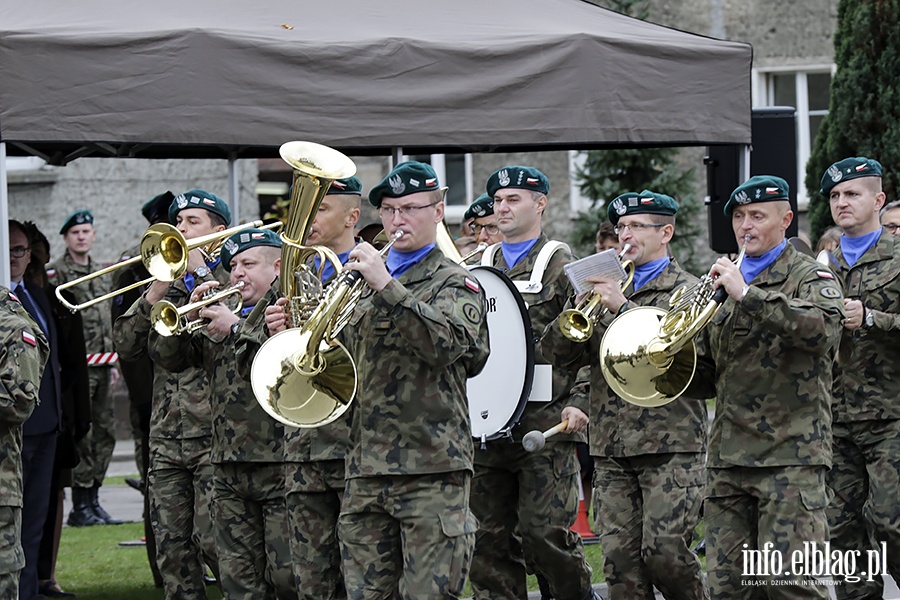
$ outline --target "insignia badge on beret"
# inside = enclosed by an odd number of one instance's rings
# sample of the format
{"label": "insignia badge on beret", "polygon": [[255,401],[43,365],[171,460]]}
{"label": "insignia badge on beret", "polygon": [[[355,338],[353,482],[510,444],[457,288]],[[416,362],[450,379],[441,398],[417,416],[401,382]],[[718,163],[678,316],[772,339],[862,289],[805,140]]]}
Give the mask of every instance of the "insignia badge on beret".
{"label": "insignia badge on beret", "polygon": [[389,184],[393,193],[398,195],[403,193],[406,188],[401,176],[398,174],[389,178]]}
{"label": "insignia badge on beret", "polygon": [[743,205],[747,204],[751,201],[749,197],[745,191],[741,190],[741,191],[735,194],[734,199],[738,204]]}
{"label": "insignia badge on beret", "polygon": [[74,220],[76,224],[84,224],[87,220],[83,214],[77,214]]}
{"label": "insignia badge on beret", "polygon": [[475,205],[477,206],[473,206],[472,211],[477,217],[481,217],[485,216],[486,212],[485,208],[484,207],[480,205]]}
{"label": "insignia badge on beret", "polygon": [[176,207],[180,210],[186,208],[188,204],[188,200],[183,193],[175,198]]}
{"label": "insignia badge on beret", "polygon": [[617,214],[621,216],[625,214],[627,210],[625,203],[623,202],[621,198],[617,198],[613,203],[613,207]]}
{"label": "insignia badge on beret", "polygon": [[233,239],[229,239],[224,243],[223,248],[227,253],[232,255],[235,254],[238,249],[238,245]]}
{"label": "insignia badge on beret", "polygon": [[832,181],[836,183],[840,181],[844,177],[840,170],[836,165],[832,165],[827,171],[828,176],[830,177]]}
{"label": "insignia badge on beret", "polygon": [[755,193],[755,197],[756,199],[760,199],[762,196],[762,191],[760,188],[756,188]]}
{"label": "insignia badge on beret", "polygon": [[509,185],[511,181],[509,177],[508,171],[505,169],[501,169],[498,174],[498,181],[501,187],[504,187]]}

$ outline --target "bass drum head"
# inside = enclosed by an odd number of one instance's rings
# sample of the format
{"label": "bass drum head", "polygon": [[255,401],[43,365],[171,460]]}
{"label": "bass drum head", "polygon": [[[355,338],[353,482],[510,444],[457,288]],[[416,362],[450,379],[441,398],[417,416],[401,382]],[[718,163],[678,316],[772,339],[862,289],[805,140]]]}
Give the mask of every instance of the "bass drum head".
{"label": "bass drum head", "polygon": [[490,342],[490,354],[482,372],[467,380],[467,392],[472,436],[479,440],[490,440],[502,437],[519,421],[531,391],[534,372],[534,345],[532,327],[525,303],[509,278],[497,269],[485,266],[469,267],[470,272],[475,276],[485,293],[487,322]]}

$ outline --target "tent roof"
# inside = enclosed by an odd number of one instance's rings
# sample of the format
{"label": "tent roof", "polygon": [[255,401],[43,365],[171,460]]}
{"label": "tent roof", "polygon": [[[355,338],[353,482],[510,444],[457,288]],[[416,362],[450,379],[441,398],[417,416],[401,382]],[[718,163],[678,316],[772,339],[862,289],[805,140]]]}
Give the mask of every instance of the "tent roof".
{"label": "tent roof", "polygon": [[5,2],[0,10],[0,140],[9,142],[9,153],[43,153],[59,164],[79,155],[157,157],[275,156],[277,145],[292,139],[310,139],[354,154],[383,154],[398,146],[409,152],[520,150],[656,145],[697,145],[750,142],[750,45],[711,39],[639,21],[579,0],[450,0],[445,2],[337,0],[315,5],[287,0],[156,0],[150,3],[131,0]]}

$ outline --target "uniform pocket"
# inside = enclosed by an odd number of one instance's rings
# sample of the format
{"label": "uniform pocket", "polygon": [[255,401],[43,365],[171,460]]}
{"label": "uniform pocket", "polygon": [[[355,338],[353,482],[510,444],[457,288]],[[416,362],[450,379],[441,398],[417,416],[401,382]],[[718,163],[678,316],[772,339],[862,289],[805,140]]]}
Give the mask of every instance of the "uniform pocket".
{"label": "uniform pocket", "polygon": [[440,516],[441,529],[447,540],[447,546],[450,556],[450,569],[447,575],[448,594],[454,597],[459,596],[462,592],[468,575],[474,549],[475,534],[478,528],[478,523],[474,514],[469,509],[444,512]]}

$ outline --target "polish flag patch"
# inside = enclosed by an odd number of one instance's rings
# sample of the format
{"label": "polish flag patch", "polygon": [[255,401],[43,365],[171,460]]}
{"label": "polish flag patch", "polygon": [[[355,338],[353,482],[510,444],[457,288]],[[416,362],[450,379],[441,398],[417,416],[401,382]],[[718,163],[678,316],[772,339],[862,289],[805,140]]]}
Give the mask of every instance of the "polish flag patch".
{"label": "polish flag patch", "polygon": [[815,273],[821,278],[834,280],[834,275],[830,272],[826,271],[818,271]]}
{"label": "polish flag patch", "polygon": [[528,177],[530,178],[526,178],[526,183],[533,185],[537,185],[539,182],[540,181],[536,178],[532,178]]}
{"label": "polish flag patch", "polygon": [[20,304],[21,304],[21,302],[18,298],[12,291],[8,292],[8,295],[10,299]]}
{"label": "polish flag patch", "polygon": [[859,165],[855,167],[855,169],[858,173],[859,172],[866,170],[868,167],[868,165],[864,164],[863,165]]}
{"label": "polish flag patch", "polygon": [[346,189],[346,185],[342,182],[336,180],[331,183],[332,187],[335,187],[339,189]]}
{"label": "polish flag patch", "polygon": [[654,203],[654,199],[652,198],[641,198],[640,200],[640,204],[645,205]]}
{"label": "polish flag patch", "polygon": [[475,292],[480,292],[480,287],[478,282],[470,278],[466,277],[465,280],[465,284],[467,288]]}
{"label": "polish flag patch", "polygon": [[46,273],[48,277],[54,277],[56,274],[56,270],[54,269],[47,269]]}
{"label": "polish flag patch", "polygon": [[767,187],[765,191],[766,191],[766,194],[772,195],[780,193],[779,192],[779,188],[775,187]]}
{"label": "polish flag patch", "polygon": [[425,180],[425,185],[426,187],[430,186],[435,185],[437,181],[436,178],[429,178]]}
{"label": "polish flag patch", "polygon": [[37,340],[35,336],[29,332],[23,331],[22,333],[23,341],[28,344],[35,347],[37,346]]}
{"label": "polish flag patch", "polygon": [[265,234],[263,233],[254,233],[252,234],[251,235],[251,239],[261,239],[265,238]]}
{"label": "polish flag patch", "polygon": [[203,201],[204,204],[211,206],[215,206],[215,201],[210,199],[204,198]]}

